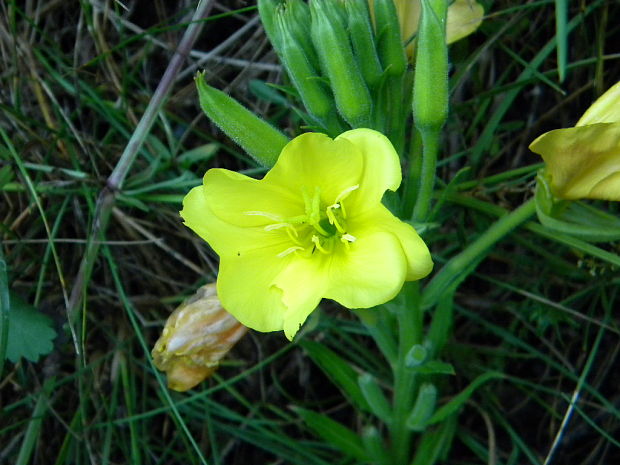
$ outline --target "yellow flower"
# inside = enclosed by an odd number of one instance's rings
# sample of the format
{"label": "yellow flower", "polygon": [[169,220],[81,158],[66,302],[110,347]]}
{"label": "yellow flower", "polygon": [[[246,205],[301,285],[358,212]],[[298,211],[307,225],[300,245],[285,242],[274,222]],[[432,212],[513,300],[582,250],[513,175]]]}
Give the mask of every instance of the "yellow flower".
{"label": "yellow flower", "polygon": [[187,391],[211,375],[217,369],[219,362],[239,339],[247,332],[247,328],[241,324],[224,309],[216,293],[216,285],[212,283],[199,288],[195,295],[182,304],[169,316],[161,336],[156,343],[152,351],[154,364],[160,370],[166,372],[169,388],[178,391]]}
{"label": "yellow flower", "polygon": [[[481,23],[484,15],[484,10],[482,5],[473,0],[455,0],[450,4],[448,8],[446,30],[446,40],[448,44],[455,42],[469,35],[477,30]],[[417,33],[419,20],[421,12],[420,0],[394,0],[400,22],[402,37],[404,41],[410,41]],[[411,57],[414,49],[413,43],[410,43],[407,47],[407,54]],[[373,11],[374,0],[369,0],[371,11]]]}
{"label": "yellow flower", "polygon": [[555,130],[546,133],[537,138],[530,146],[530,150],[542,156],[546,164],[545,175],[549,180],[551,191],[558,198],[572,200],[586,198],[612,200],[620,201],[620,81],[602,95],[584,114],[575,127]]}
{"label": "yellow flower", "polygon": [[209,243],[220,258],[218,293],[224,307],[246,326],[261,331],[283,330],[290,340],[323,297],[332,299],[349,308],[367,308],[384,303],[396,296],[405,281],[421,279],[432,270],[432,261],[426,245],[411,226],[394,217],[380,202],[386,189],[396,190],[402,181],[398,156],[386,136],[369,129],[356,129],[343,133],[334,140],[323,134],[307,133],[296,138],[284,147],[276,164],[261,181],[224,169],[211,169],[204,175],[204,184],[191,190],[184,200],[181,215],[188,226]]}

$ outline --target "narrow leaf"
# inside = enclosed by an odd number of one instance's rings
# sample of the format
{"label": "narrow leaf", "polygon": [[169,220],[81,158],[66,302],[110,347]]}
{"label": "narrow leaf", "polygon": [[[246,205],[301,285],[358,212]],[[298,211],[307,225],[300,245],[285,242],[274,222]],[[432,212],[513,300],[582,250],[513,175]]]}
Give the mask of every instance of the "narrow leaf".
{"label": "narrow leaf", "polygon": [[295,412],[299,414],[310,429],[317,435],[340,450],[345,455],[354,457],[357,461],[368,462],[368,457],[365,448],[361,439],[357,434],[348,428],[326,416],[313,411],[295,407]]}
{"label": "narrow leaf", "polygon": [[358,383],[358,373],[345,361],[337,354],[322,344],[307,340],[300,343],[312,359],[334,383],[357,407],[366,411],[370,411],[370,408],[366,400]]}
{"label": "narrow leaf", "polygon": [[428,422],[429,425],[441,422],[442,421],[462,407],[463,405],[480,386],[491,379],[502,378],[504,377],[503,373],[490,371],[479,376],[473,381],[461,392],[451,399],[449,402],[438,409]]}

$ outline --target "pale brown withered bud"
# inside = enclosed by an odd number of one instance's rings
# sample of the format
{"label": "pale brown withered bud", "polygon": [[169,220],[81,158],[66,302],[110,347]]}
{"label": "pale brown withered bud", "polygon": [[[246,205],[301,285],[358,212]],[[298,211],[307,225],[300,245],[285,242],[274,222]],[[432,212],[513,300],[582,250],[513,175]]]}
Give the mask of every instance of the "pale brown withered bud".
{"label": "pale brown withered bud", "polygon": [[246,333],[248,328],[241,324],[223,308],[217,296],[215,283],[202,286],[197,293],[175,309],[168,319],[161,335],[151,352],[156,368],[167,373],[168,387],[173,390],[185,392],[213,374],[220,361],[238,340]]}

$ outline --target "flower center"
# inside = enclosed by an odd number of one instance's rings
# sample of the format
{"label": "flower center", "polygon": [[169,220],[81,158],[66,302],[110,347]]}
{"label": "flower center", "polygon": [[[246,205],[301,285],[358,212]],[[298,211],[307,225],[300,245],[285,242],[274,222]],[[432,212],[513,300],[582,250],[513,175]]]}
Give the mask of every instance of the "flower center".
{"label": "flower center", "polygon": [[303,188],[301,193],[304,200],[304,214],[290,218],[284,218],[267,212],[253,211],[244,212],[245,214],[262,216],[274,222],[264,227],[265,230],[280,234],[285,234],[292,245],[279,253],[277,257],[284,257],[292,253],[299,254],[306,257],[310,257],[316,253],[331,254],[342,243],[347,250],[356,238],[347,232],[347,212],[345,208],[344,201],[352,192],[359,188],[359,185],[354,185],[342,191],[331,204],[327,205],[322,201],[320,188],[315,187],[313,191]]}

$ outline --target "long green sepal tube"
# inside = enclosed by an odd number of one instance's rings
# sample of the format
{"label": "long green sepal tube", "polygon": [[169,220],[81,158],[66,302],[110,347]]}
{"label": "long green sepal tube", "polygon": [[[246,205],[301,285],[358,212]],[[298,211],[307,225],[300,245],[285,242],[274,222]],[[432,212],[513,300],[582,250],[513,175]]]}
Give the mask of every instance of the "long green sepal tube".
{"label": "long green sepal tube", "polygon": [[413,99],[413,114],[416,127],[421,136],[423,147],[422,160],[416,200],[413,217],[415,222],[426,222],[429,213],[434,184],[435,174],[441,129],[447,118],[448,110],[448,82],[447,78],[448,62],[446,36],[447,0],[421,0],[422,11],[420,20],[414,76]]}
{"label": "long green sepal tube", "polygon": [[199,96],[200,105],[205,113],[222,131],[262,165],[268,167],[272,167],[278,159],[280,153],[289,140],[286,136],[267,122],[257,116],[226,94],[206,84],[203,73],[197,73],[195,80]]}

